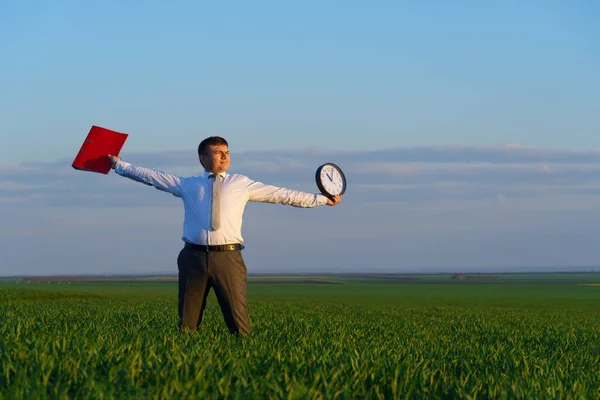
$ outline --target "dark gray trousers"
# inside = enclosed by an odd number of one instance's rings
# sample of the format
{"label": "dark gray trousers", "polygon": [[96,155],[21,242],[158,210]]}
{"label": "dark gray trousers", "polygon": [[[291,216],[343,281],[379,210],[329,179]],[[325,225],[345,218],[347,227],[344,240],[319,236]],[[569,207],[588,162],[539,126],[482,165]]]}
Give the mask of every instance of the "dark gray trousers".
{"label": "dark gray trousers", "polygon": [[247,284],[247,270],[240,250],[234,250],[218,252],[205,252],[186,244],[179,254],[177,261],[179,273],[178,308],[181,330],[194,331],[200,326],[208,295],[211,288],[213,288],[226,324],[231,333],[244,336],[252,333],[249,324],[246,292]]}

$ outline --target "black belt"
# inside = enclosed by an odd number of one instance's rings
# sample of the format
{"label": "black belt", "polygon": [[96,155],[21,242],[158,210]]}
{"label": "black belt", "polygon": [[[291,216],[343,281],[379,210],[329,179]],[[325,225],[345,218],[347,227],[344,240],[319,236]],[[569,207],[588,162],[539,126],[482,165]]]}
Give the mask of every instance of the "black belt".
{"label": "black belt", "polygon": [[184,246],[205,252],[219,252],[237,250],[243,250],[244,246],[240,244],[213,245],[200,245],[192,243],[186,242]]}

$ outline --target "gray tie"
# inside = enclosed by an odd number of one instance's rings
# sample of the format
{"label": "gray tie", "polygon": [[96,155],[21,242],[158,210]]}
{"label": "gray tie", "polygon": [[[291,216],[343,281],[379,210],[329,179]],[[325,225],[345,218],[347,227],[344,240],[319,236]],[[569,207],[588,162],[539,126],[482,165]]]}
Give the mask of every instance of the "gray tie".
{"label": "gray tie", "polygon": [[212,188],[211,211],[211,229],[214,231],[218,230],[220,226],[220,205],[221,183],[221,176],[219,175],[211,174],[210,176],[213,180]]}

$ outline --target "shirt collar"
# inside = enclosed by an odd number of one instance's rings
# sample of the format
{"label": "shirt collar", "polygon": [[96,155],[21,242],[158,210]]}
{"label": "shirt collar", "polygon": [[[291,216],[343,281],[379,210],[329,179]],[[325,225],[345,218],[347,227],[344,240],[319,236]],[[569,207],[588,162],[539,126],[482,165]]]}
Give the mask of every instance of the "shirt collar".
{"label": "shirt collar", "polygon": [[[212,173],[207,171],[204,171],[204,172],[203,176],[208,179],[209,177]],[[225,177],[227,176],[227,172],[222,172],[217,175],[220,175],[221,177]]]}

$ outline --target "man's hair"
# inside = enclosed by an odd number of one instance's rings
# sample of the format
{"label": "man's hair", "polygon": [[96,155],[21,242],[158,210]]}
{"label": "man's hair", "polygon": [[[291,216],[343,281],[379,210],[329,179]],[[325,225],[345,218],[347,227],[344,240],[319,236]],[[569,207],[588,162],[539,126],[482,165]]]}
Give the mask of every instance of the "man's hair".
{"label": "man's hair", "polygon": [[218,136],[211,136],[201,141],[198,147],[198,154],[199,156],[206,153],[206,151],[210,145],[224,145],[228,146],[228,142],[223,138]]}

